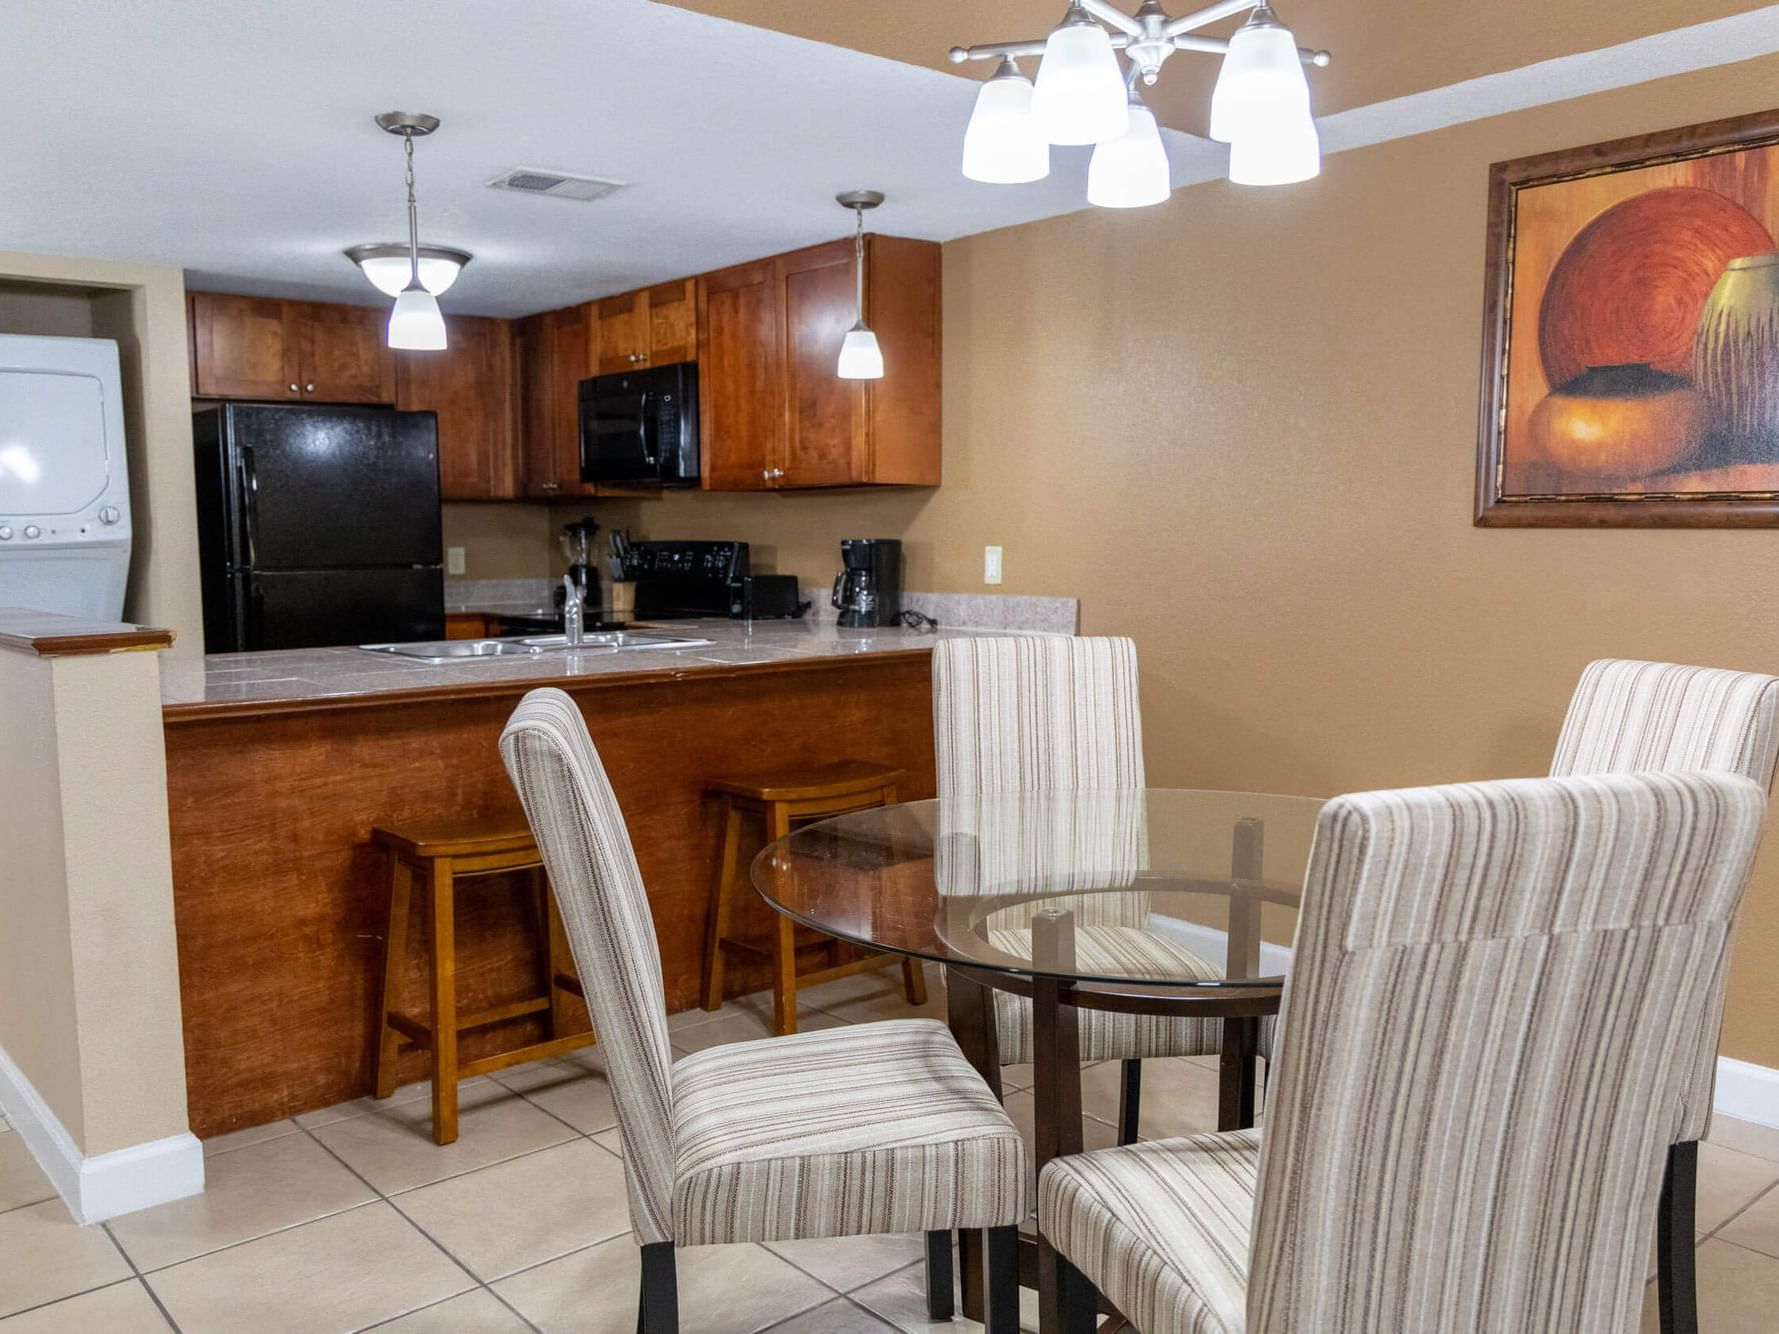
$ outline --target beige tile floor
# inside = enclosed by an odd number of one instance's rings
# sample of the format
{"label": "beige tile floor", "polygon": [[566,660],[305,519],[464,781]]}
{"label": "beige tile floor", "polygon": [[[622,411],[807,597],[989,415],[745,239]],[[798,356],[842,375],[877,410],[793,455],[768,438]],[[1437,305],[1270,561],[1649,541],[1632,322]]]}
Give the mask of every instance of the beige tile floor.
{"label": "beige tile floor", "polygon": [[[425,1086],[402,1089],[389,1104],[361,1100],[208,1142],[207,1193],[83,1230],[74,1224],[14,1132],[0,1126],[0,1334],[75,1331],[254,1331],[583,1331],[631,1334],[638,1255],[629,1237],[614,1112],[596,1048],[464,1084],[461,1139],[445,1149],[430,1144]],[[682,1324],[689,1334],[841,1334],[978,1330],[970,1321],[935,1326],[926,1319],[918,1238],[890,1237],[690,1249],[679,1256]],[[1702,1328],[1710,1332],[1773,1328],[1779,1305],[1779,1131],[1720,1118],[1701,1154],[1699,1262]],[[1217,1104],[1214,1060],[1146,1062],[1143,1133],[1156,1136],[1210,1129]],[[812,1028],[909,1014],[892,976],[866,974],[805,992],[802,1026]],[[748,998],[712,1015],[697,1011],[672,1019],[672,1040],[680,1052],[764,1034],[762,998]],[[1084,1075],[1087,1142],[1111,1143],[1117,1098],[1117,1066],[1107,1063]],[[1028,1128],[1032,1110],[1029,1068],[1007,1071],[1008,1110]],[[1643,1324],[1655,1329],[1651,1291]]]}

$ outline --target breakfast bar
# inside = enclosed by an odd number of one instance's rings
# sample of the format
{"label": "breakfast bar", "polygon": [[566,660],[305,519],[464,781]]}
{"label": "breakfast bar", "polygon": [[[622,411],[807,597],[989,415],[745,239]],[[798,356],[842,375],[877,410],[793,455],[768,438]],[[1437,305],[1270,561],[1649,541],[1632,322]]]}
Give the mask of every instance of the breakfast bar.
{"label": "breakfast bar", "polygon": [[[696,1006],[719,823],[705,786],[715,774],[755,770],[763,761],[809,765],[864,758],[907,770],[906,797],[933,795],[930,649],[935,640],[969,631],[849,630],[814,622],[676,621],[672,635],[703,642],[681,649],[603,647],[472,657],[440,663],[349,648],[213,655],[193,665],[168,664],[164,709],[175,904],[192,1130],[207,1138],[373,1092],[388,902],[384,852],[372,842],[372,826],[437,820],[522,818],[495,742],[524,692],[546,683],[567,690],[583,712],[628,821],[659,936],[669,1010]],[[512,1004],[536,991],[537,920],[532,898],[490,879],[458,899],[457,992],[466,1012]],[[541,1038],[545,1019],[534,1012],[463,1036],[462,1059]],[[736,960],[729,975],[731,995],[767,985],[766,965]],[[733,932],[766,934],[769,910],[754,901],[739,905]],[[404,989],[415,1004],[426,994],[425,970],[414,960]],[[424,1077],[424,1052],[404,1055],[399,1081]],[[586,1023],[581,1003],[571,997],[570,1026]]]}

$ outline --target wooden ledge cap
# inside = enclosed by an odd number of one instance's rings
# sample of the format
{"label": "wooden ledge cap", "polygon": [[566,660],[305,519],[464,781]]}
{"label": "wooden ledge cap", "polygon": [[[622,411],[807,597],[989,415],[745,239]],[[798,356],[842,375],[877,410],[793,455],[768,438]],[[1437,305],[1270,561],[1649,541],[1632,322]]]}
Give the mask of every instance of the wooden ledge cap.
{"label": "wooden ledge cap", "polygon": [[107,654],[121,652],[165,649],[174,643],[174,633],[170,630],[125,623],[94,620],[28,609],[0,607],[0,649],[47,657]]}

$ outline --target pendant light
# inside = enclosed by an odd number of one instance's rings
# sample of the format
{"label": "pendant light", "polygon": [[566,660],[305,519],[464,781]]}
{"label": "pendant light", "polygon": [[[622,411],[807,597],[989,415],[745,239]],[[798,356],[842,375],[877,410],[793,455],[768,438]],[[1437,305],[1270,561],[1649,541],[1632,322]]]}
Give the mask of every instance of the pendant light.
{"label": "pendant light", "polygon": [[1307,110],[1301,116],[1282,119],[1271,125],[1249,131],[1232,142],[1228,177],[1235,185],[1272,186],[1296,183],[1318,176],[1320,169],[1319,135]]}
{"label": "pendant light", "polygon": [[1278,185],[1304,180],[1319,174],[1319,141],[1311,113],[1308,84],[1295,38],[1267,4],[1260,4],[1231,39],[1213,92],[1209,136],[1232,144],[1230,179],[1237,184]]}
{"label": "pendant light", "polygon": [[1067,145],[1095,144],[1123,135],[1128,121],[1124,81],[1109,34],[1077,3],[1071,4],[1062,22],[1047,37],[1034,88],[1032,107],[1039,131],[1052,144]]}
{"label": "pendant light", "polygon": [[388,323],[386,343],[393,348],[411,350],[443,350],[447,345],[446,327],[436,297],[423,286],[421,278],[413,163],[413,139],[432,134],[439,126],[439,118],[419,113],[390,112],[378,115],[375,120],[382,129],[403,138],[409,231],[409,277],[406,286],[398,293]]}
{"label": "pendant light", "polygon": [[[391,298],[398,296],[413,275],[408,242],[366,244],[350,247],[343,252],[360,270],[371,284]],[[451,287],[472,257],[469,252],[454,248],[422,244],[418,247],[420,280],[425,289],[436,297],[441,295]]]}
{"label": "pendant light", "polygon": [[1088,203],[1101,207],[1126,208],[1150,206],[1167,200],[1171,190],[1169,164],[1153,112],[1142,102],[1133,79],[1129,92],[1128,127],[1121,137],[1096,145],[1090,161],[1087,188]]}
{"label": "pendant light", "polygon": [[884,194],[873,190],[854,190],[837,194],[837,202],[855,212],[855,323],[845,336],[838,358],[837,375],[844,379],[881,379],[884,374],[883,357],[875,334],[865,325],[863,316],[864,267],[863,216],[865,211],[883,203]]}
{"label": "pendant light", "polygon": [[1033,87],[1010,57],[1003,57],[994,74],[981,86],[963,142],[962,172],[967,178],[993,184],[1019,184],[1043,179],[1049,172],[1049,144],[1037,128],[1032,112]]}

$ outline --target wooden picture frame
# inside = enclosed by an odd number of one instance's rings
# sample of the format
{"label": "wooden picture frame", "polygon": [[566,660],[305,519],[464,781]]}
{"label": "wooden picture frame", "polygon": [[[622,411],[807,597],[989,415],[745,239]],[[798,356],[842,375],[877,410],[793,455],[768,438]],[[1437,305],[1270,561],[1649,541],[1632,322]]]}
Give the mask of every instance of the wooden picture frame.
{"label": "wooden picture frame", "polygon": [[[1749,312],[1779,298],[1779,259],[1752,251],[1762,233],[1779,239],[1779,109],[1493,164],[1490,171],[1481,384],[1474,523],[1492,527],[1779,527],[1779,415],[1779,356],[1779,338],[1756,337]],[[1761,269],[1758,296],[1731,293],[1729,269]],[[1692,345],[1683,367],[1678,343],[1690,309],[1701,312],[1685,337]],[[1657,311],[1651,277],[1668,302]],[[1779,253],[1775,238],[1759,249]],[[1712,284],[1700,306],[1701,281]]]}

